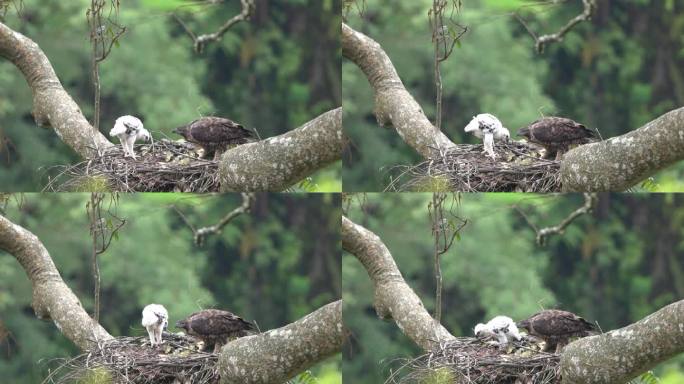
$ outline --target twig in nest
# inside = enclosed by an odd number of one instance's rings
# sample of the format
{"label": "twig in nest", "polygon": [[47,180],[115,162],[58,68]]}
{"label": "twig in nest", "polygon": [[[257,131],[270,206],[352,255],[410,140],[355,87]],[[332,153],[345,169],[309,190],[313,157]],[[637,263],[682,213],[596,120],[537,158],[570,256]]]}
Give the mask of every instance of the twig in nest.
{"label": "twig in nest", "polygon": [[555,384],[560,383],[560,356],[555,354],[540,352],[530,348],[522,348],[511,353],[506,353],[496,346],[488,345],[475,338],[461,337],[447,343],[432,351],[413,359],[403,360],[400,368],[392,373],[385,383],[399,383],[450,382],[468,384],[507,384],[514,383]]}
{"label": "twig in nest", "polygon": [[557,192],[561,191],[560,174],[560,162],[540,158],[540,150],[535,146],[522,142],[497,143],[495,147],[500,160],[494,160],[482,154],[482,145],[459,144],[453,149],[441,155],[413,166],[394,167],[399,172],[384,191],[429,191],[433,192],[446,191],[475,192],[535,192],[540,193]]}
{"label": "twig in nest", "polygon": [[57,176],[49,181],[43,191],[99,191],[146,192],[188,192],[203,193],[219,191],[218,161],[199,158],[192,144],[161,139],[150,145],[139,145],[135,147],[141,154],[137,160],[125,157],[120,146],[113,147],[96,157],[72,166],[55,167],[59,172]]}

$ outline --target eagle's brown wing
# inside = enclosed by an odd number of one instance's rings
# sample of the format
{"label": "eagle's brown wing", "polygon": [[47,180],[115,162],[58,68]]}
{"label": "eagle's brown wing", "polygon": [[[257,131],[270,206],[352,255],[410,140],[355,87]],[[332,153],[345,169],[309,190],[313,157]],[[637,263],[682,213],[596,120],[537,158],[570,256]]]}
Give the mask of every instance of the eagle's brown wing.
{"label": "eagle's brown wing", "polygon": [[253,325],[233,313],[226,311],[214,309],[208,309],[191,314],[186,320],[189,326],[189,333],[199,337],[229,337],[242,336],[246,335],[247,331],[254,329]]}
{"label": "eagle's brown wing", "polygon": [[543,337],[563,337],[586,336],[593,329],[593,325],[582,318],[570,312],[558,310],[546,310],[538,313],[523,321],[532,335]]}
{"label": "eagle's brown wing", "polygon": [[188,140],[195,143],[208,145],[215,144],[243,144],[253,140],[254,136],[252,132],[246,129],[241,125],[227,118],[213,117],[203,117],[188,124]]}
{"label": "eagle's brown wing", "polygon": [[583,125],[576,122],[570,119],[559,117],[544,117],[528,125],[531,141],[544,145],[563,144],[581,144],[588,143],[591,139],[595,137],[594,133]]}

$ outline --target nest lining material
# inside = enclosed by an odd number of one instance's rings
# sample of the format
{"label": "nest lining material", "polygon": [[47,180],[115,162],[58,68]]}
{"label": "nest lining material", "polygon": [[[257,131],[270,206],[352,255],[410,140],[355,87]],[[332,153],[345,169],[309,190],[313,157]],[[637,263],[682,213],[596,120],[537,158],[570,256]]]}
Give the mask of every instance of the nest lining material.
{"label": "nest lining material", "polygon": [[560,162],[541,158],[544,150],[534,145],[523,142],[512,141],[507,143],[495,143],[496,161],[482,153],[483,145],[459,144],[454,149],[415,165],[398,167],[398,176],[393,179],[385,191],[449,191],[472,192],[535,192],[540,193],[557,192],[561,191],[560,172]]}
{"label": "nest lining material", "polygon": [[128,192],[215,192],[219,191],[218,168],[218,161],[200,158],[202,150],[187,142],[162,139],[151,144],[135,145],[136,159],[125,157],[121,146],[117,145],[108,149],[96,157],[71,166],[57,166],[57,177],[51,178],[44,191],[52,192],[73,191],[113,190]]}
{"label": "nest lining material", "polygon": [[386,383],[397,383],[401,384],[414,383],[495,384],[557,384],[561,382],[560,373],[560,355],[540,351],[540,346],[524,341],[515,347],[504,351],[495,345],[470,337],[461,337],[442,345],[438,348],[417,358],[404,361],[401,367],[390,376]]}
{"label": "nest lining material", "polygon": [[102,343],[96,348],[73,358],[60,362],[58,366],[43,383],[50,384],[59,384],[87,382],[110,382],[118,384],[145,384],[149,383],[162,384],[219,384],[219,376],[217,364],[218,355],[201,351],[204,343],[185,335],[165,332],[163,337],[164,343],[156,349],[152,348],[147,337],[119,337]]}

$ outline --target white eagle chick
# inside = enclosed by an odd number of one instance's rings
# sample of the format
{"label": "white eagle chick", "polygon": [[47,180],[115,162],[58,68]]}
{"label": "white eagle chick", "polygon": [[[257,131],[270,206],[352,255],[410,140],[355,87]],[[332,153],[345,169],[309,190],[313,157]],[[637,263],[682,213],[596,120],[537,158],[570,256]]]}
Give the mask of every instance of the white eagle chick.
{"label": "white eagle chick", "polygon": [[137,117],[126,115],[116,119],[114,126],[109,133],[111,137],[118,137],[124,151],[124,157],[130,157],[137,159],[133,149],[134,143],[138,140],[151,141],[151,134],[143,127],[143,123]]}
{"label": "white eagle chick", "polygon": [[142,310],[142,324],[147,330],[150,340],[151,346],[153,347],[161,344],[162,340],[162,331],[168,328],[168,313],[165,307],[159,304],[149,304]]}
{"label": "white eagle chick", "polygon": [[493,146],[495,140],[502,141],[510,141],[510,133],[508,129],[504,127],[497,117],[491,114],[486,113],[475,116],[464,128],[465,132],[474,134],[478,138],[483,139],[484,148],[483,153],[487,153],[492,159],[496,159]]}
{"label": "white eagle chick", "polygon": [[504,316],[496,316],[490,320],[487,324],[477,324],[474,330],[475,334],[478,338],[491,337],[495,337],[500,347],[504,347],[514,340],[518,341],[522,339],[518,329],[514,321],[510,317]]}

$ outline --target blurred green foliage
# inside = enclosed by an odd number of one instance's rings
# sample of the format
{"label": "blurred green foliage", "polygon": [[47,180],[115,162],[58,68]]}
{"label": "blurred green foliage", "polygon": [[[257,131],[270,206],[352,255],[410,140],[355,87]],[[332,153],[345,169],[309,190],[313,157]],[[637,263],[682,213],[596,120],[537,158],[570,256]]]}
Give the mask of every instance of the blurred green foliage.
{"label": "blurred green foliage", "polygon": [[[657,0],[600,2],[597,13],[591,22],[578,24],[562,42],[549,45],[541,56],[535,53],[533,39],[511,13],[516,10],[538,35],[555,32],[582,9],[581,2],[557,2],[522,0],[466,0],[454,21],[469,28],[449,59],[441,65],[443,88],[443,131],[456,143],[474,143],[477,139],[464,135],[463,128],[474,115],[485,111],[497,115],[512,132],[543,115],[564,115],[598,129],[605,139],[637,128],[668,111],[684,105],[684,2],[669,2]],[[435,120],[435,90],[433,70],[433,49],[427,16],[432,0],[394,2],[380,0],[360,0],[346,12],[348,24],[379,42],[392,60],[404,84],[419,103],[431,121]],[[363,73],[351,61],[345,60],[342,65],[343,81],[344,126],[350,141],[343,156],[344,189],[350,191],[383,191],[397,171],[392,166],[414,164],[421,159],[392,129],[379,129],[373,114],[373,94]],[[657,174],[646,189],[657,191],[684,191],[684,164],[678,164]]]}
{"label": "blurred green foliage", "polygon": [[[172,129],[202,115],[227,116],[257,130],[262,138],[277,135],[297,127],[326,111],[341,106],[341,54],[339,38],[340,0],[294,0],[275,2],[256,0],[256,10],[251,21],[237,24],[223,36],[221,41],[209,44],[201,55],[193,52],[192,41],[172,15],[176,13],[196,34],[211,33],[240,10],[240,1],[212,3],[181,0],[131,0],[121,3],[118,21],[128,29],[100,67],[102,94],[101,131],[107,135],[116,117],[127,114],[139,116],[156,139],[163,137],[178,138]],[[49,176],[57,171],[53,166],[73,163],[79,159],[52,131],[36,127],[30,112],[32,107],[31,92],[19,70],[6,60],[0,60],[0,191],[41,191]],[[85,14],[90,2],[86,0],[50,2],[25,0],[19,13],[10,8],[4,20],[6,24],[37,42],[47,55],[63,85],[91,121],[94,109],[91,67],[91,49]],[[310,188],[316,191],[341,191],[341,161],[312,176]]]}
{"label": "blurred green foliage", "polygon": [[[472,328],[477,323],[501,314],[520,320],[543,308],[561,308],[575,312],[592,321],[597,321],[605,332],[634,322],[672,302],[684,299],[684,196],[676,194],[601,194],[593,212],[578,218],[560,235],[550,237],[543,248],[536,245],[534,231],[520,213],[520,210],[539,228],[555,225],[584,203],[581,195],[536,195],[507,193],[503,194],[462,194],[460,205],[447,201],[445,207],[468,222],[449,252],[442,255],[443,303],[442,324],[456,336],[472,336]],[[427,209],[432,194],[385,194],[353,194],[347,213],[352,220],[376,233],[389,249],[406,281],[416,291],[431,314],[435,306],[435,284],[433,266],[434,244]],[[343,377],[353,383],[380,383],[387,378],[391,369],[398,369],[401,359],[422,353],[392,322],[379,321],[373,307],[373,287],[364,268],[352,255],[345,253],[342,258],[343,274],[344,320],[352,334],[344,350]],[[654,372],[666,383],[678,383],[684,371],[684,355],[659,366]]]}
{"label": "blurred green foliage", "polygon": [[[256,322],[262,331],[283,326],[341,297],[341,270],[339,248],[340,205],[339,196],[328,194],[258,194],[251,214],[241,215],[225,227],[221,234],[208,237],[203,247],[194,246],[192,232],[173,207],[177,207],[195,227],[212,225],[242,202],[239,195],[150,194],[122,195],[115,212],[127,222],[106,252],[99,256],[102,279],[100,323],[113,335],[146,335],[139,321],[142,308],[151,302],[162,303],[169,310],[170,324],[190,313],[208,307],[226,308]],[[40,383],[50,367],[54,368],[54,359],[74,355],[78,350],[50,323],[36,318],[31,307],[31,285],[18,262],[10,255],[0,252],[0,321],[10,334],[0,341],[0,375],[3,383]],[[89,194],[26,194],[12,196],[5,213],[7,217],[36,234],[47,248],[62,276],[90,314],[93,310],[93,275],[91,269],[91,241],[85,207]],[[340,383],[340,358],[336,357],[312,369],[312,373],[324,383]],[[110,206],[107,198],[102,207]]]}

